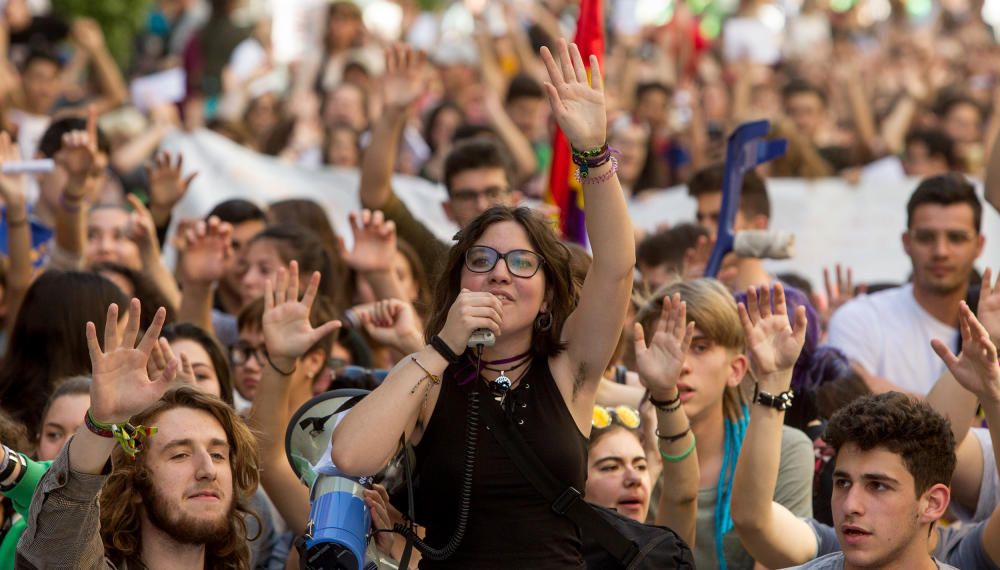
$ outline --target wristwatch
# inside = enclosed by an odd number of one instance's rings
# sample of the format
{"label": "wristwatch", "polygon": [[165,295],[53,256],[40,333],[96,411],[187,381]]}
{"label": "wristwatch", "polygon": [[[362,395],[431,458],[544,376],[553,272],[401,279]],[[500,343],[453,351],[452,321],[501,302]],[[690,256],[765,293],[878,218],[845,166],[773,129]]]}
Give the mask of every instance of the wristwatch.
{"label": "wristwatch", "polygon": [[786,411],[792,407],[794,397],[794,393],[791,389],[775,395],[765,392],[760,392],[755,388],[755,392],[753,402],[768,407],[770,407],[782,412]]}

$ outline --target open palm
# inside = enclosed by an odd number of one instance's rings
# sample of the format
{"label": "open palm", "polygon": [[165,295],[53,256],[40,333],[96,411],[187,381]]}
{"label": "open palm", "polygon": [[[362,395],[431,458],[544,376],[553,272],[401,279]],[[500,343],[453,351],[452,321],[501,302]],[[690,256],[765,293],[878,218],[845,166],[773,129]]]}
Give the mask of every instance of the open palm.
{"label": "open palm", "polygon": [[87,322],[86,336],[92,363],[93,377],[91,388],[92,412],[94,418],[103,423],[123,423],[159,399],[166,390],[176,373],[177,363],[172,360],[154,380],[150,378],[147,365],[165,320],[166,310],[161,307],[136,348],[135,342],[139,327],[140,301],[132,298],[127,323],[123,335],[117,334],[118,307],[115,303],[109,306],[104,334],[104,350],[99,346],[95,324]]}
{"label": "open palm", "polygon": [[554,117],[570,143],[575,149],[588,150],[602,146],[606,139],[607,123],[604,87],[600,69],[596,55],[590,57],[590,68],[592,79],[588,80],[587,71],[578,48],[575,44],[568,46],[564,40],[559,40],[558,63],[546,47],[541,48],[542,58],[548,73],[550,82],[545,83],[545,88]]}
{"label": "open palm", "polygon": [[397,238],[394,221],[385,221],[382,211],[363,210],[358,214],[353,212],[348,216],[354,238],[353,249],[347,257],[348,264],[358,272],[391,271],[396,254]]}
{"label": "open palm", "polygon": [[391,107],[404,108],[413,103],[426,92],[425,87],[424,65],[426,57],[422,51],[414,49],[404,44],[397,43],[390,46],[386,51],[386,69],[383,78],[383,95],[387,106]]}
{"label": "open palm", "polygon": [[279,270],[274,283],[268,281],[265,285],[265,309],[262,320],[264,338],[270,357],[296,359],[305,354],[308,349],[325,336],[331,333],[341,326],[340,321],[330,321],[315,329],[310,322],[309,316],[318,291],[320,276],[319,272],[314,272],[302,300],[298,299],[299,282],[298,263],[292,260],[287,271],[284,267]]}
{"label": "open palm", "polygon": [[983,274],[977,312],[979,321],[988,333],[994,344],[1000,343],[1000,276],[994,284],[992,270],[988,267]]}
{"label": "open palm", "polygon": [[648,347],[645,342],[643,329],[639,323],[635,324],[634,329],[636,362],[641,383],[654,395],[669,391],[677,385],[693,335],[694,323],[686,323],[686,304],[680,300],[679,292],[672,297],[664,297],[661,315],[657,321],[652,339]]}
{"label": "open palm", "polygon": [[749,288],[747,292],[747,304],[740,304],[739,309],[754,374],[759,377],[792,369],[804,345],[807,321],[804,306],[797,307],[795,314],[795,328],[791,326],[788,318],[786,301],[782,285],[778,282],[773,289],[774,302],[772,307],[770,291],[766,287],[761,289],[759,298],[755,288]]}
{"label": "open palm", "polygon": [[932,344],[933,349],[944,362],[955,378],[962,386],[983,400],[1000,401],[1000,365],[996,348],[983,324],[978,320],[966,304],[961,302],[960,327],[962,339],[962,352],[956,357],[940,339],[933,339]]}
{"label": "open palm", "polygon": [[198,222],[194,227],[187,230],[181,245],[180,272],[182,280],[189,283],[198,283],[207,284],[217,281],[222,278],[225,270],[225,261],[233,254],[231,242],[232,226],[213,216],[206,222]]}

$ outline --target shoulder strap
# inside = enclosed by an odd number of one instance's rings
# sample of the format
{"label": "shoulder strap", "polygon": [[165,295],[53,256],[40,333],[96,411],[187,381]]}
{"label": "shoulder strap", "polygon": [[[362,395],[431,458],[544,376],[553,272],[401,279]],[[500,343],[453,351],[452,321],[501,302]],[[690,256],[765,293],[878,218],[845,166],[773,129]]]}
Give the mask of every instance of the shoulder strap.
{"label": "shoulder strap", "polygon": [[616,559],[620,561],[626,566],[638,553],[638,547],[595,511],[582,497],[581,492],[573,487],[560,483],[530,447],[510,421],[492,401],[487,401],[479,408],[486,422],[486,430],[491,433],[520,471],[550,504],[554,512],[569,519],[579,527],[582,533],[593,538]]}

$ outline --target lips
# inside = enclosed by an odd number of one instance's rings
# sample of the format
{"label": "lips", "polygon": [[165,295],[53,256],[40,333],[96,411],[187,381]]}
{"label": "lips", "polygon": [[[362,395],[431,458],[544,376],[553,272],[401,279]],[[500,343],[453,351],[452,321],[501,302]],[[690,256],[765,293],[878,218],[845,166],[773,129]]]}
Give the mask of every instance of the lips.
{"label": "lips", "polygon": [[842,525],[840,530],[843,537],[844,544],[848,546],[856,546],[865,541],[868,537],[872,536],[872,533],[860,527],[853,525]]}
{"label": "lips", "polygon": [[188,499],[194,500],[211,501],[217,501],[221,499],[221,495],[218,491],[210,490],[202,490],[188,496]]}
{"label": "lips", "polygon": [[504,291],[500,290],[492,290],[488,292],[496,297],[503,303],[512,303],[514,300],[512,295]]}
{"label": "lips", "polygon": [[617,502],[616,510],[623,514],[638,514],[642,512],[643,508],[643,502],[638,498],[627,498]]}
{"label": "lips", "polygon": [[688,385],[684,383],[678,383],[677,386],[678,390],[678,394],[682,403],[686,402],[693,398],[695,394],[695,390]]}

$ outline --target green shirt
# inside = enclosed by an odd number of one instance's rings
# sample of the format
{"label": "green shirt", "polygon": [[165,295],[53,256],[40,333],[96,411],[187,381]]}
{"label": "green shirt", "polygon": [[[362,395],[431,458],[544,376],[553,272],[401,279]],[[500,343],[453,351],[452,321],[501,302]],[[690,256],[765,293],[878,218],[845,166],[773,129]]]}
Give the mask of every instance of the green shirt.
{"label": "green shirt", "polygon": [[13,570],[15,561],[15,555],[17,544],[27,525],[28,511],[36,488],[41,478],[48,470],[51,465],[51,461],[36,462],[21,453],[21,455],[25,460],[25,473],[21,479],[5,496],[11,499],[16,513],[19,517],[12,524],[0,543],[0,570]]}

